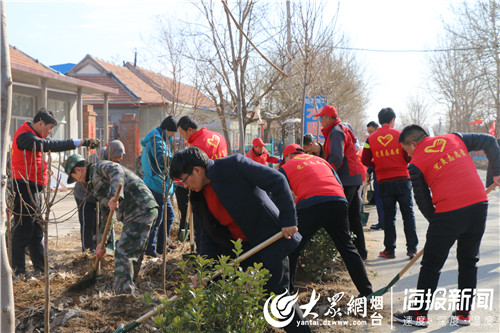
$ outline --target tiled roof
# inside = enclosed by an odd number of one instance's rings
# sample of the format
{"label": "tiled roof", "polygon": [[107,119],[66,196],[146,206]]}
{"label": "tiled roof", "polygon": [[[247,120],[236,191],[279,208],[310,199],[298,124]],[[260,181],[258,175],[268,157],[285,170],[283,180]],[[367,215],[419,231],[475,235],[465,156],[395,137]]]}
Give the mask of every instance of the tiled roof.
{"label": "tiled roof", "polygon": [[[126,91],[118,82],[108,75],[104,76],[91,76],[77,75],[76,77],[79,79],[110,87],[118,89],[118,94],[109,94],[109,102],[124,102],[135,103],[139,101]],[[85,101],[102,101],[103,100],[102,96],[89,96],[85,95]]]}
{"label": "tiled roof", "polygon": [[176,101],[176,102],[201,108],[208,108],[215,109],[214,103],[197,89],[181,83],[176,83],[172,80],[160,74],[137,67],[130,63],[126,63],[125,66],[161,93],[170,101]]}
{"label": "tiled roof", "polygon": [[40,63],[38,60],[31,57],[16,48],[17,47],[10,46],[10,55],[11,63],[14,63],[26,66],[32,68],[49,72],[53,73],[57,73],[57,72],[50,68]]}
{"label": "tiled roof", "polygon": [[[161,103],[168,102],[165,98],[149,85],[139,78],[132,72],[128,69],[124,67],[117,66],[99,59],[94,58],[99,64],[110,72],[111,72],[134,94],[140,98],[135,102],[150,103]],[[124,89],[121,87],[119,96]]]}

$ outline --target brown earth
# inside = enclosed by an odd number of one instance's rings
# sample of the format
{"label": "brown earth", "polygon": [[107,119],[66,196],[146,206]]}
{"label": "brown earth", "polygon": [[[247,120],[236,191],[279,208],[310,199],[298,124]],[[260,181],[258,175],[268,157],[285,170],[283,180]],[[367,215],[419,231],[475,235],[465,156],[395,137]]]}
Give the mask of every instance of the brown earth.
{"label": "brown earth", "polygon": [[[50,323],[52,332],[113,332],[122,322],[126,325],[154,308],[144,302],[142,297],[147,291],[157,298],[173,296],[175,287],[180,283],[177,264],[182,258],[182,254],[190,252],[189,243],[181,243],[176,240],[177,225],[172,226],[171,249],[166,256],[166,289],[164,293],[161,281],[162,258],[145,257],[137,283],[137,296],[127,295],[115,295],[112,291],[113,269],[113,257],[108,255],[102,260],[100,272],[95,285],[78,293],[68,293],[64,291],[80,280],[91,268],[95,258],[91,252],[80,253],[80,237],[77,233],[49,242],[50,289],[51,305]],[[329,271],[319,282],[299,270],[297,280],[300,304],[308,303],[313,289],[322,296],[314,309],[322,317],[330,305],[327,297],[343,291],[346,295],[338,305],[345,309],[349,297],[358,295],[341,260],[331,264]],[[43,277],[30,276],[24,279],[15,278],[14,283],[16,318],[16,332],[43,332],[45,289]],[[152,332],[156,330],[152,320],[148,320],[139,327],[136,332]],[[330,327],[313,327],[315,332],[332,332]],[[352,326],[344,328],[336,327],[335,332],[353,331]],[[368,331],[367,327],[363,328],[359,327],[355,331]],[[28,272],[32,268],[27,256]],[[369,311],[367,320],[372,312]],[[370,332],[375,331],[370,327]],[[343,320],[349,319],[344,316]]]}

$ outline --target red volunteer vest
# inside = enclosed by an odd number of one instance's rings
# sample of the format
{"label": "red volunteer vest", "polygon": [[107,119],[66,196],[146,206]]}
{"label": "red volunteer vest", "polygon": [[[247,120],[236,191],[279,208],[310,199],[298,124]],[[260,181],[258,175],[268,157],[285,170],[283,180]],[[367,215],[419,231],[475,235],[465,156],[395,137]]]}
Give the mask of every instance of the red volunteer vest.
{"label": "red volunteer vest", "polygon": [[388,124],[384,124],[383,126],[369,136],[368,141],[372,154],[377,181],[383,181],[384,179],[399,178],[404,178],[409,179],[408,164],[404,157],[404,151],[401,144],[398,142],[401,131],[390,127]]}
{"label": "red volunteer vest", "polygon": [[[325,138],[324,149],[324,155],[326,160],[330,153],[330,148],[331,144],[330,139],[330,133],[334,126],[340,125],[344,133],[344,155],[347,159],[348,164],[349,168],[349,175],[351,176],[363,173],[362,172],[362,163],[358,158],[356,154],[356,148],[354,144],[355,140],[353,133],[347,127],[342,125],[339,117],[330,126],[321,129],[322,133]],[[331,165],[335,171],[338,171],[332,163]]]}
{"label": "red volunteer vest", "polygon": [[253,148],[249,148],[251,149],[247,152],[245,156],[249,158],[258,163],[265,165],[269,162],[270,163],[279,163],[279,159],[275,157],[269,155],[269,154],[266,148],[263,148],[263,153],[259,156],[258,156],[254,153]]}
{"label": "red volunteer vest", "polygon": [[[25,123],[18,128],[13,137],[13,142],[11,151],[12,171],[12,175],[14,179],[25,179],[38,184],[46,186],[48,182],[48,177],[47,164],[44,159],[44,153],[38,151],[35,153],[32,151],[24,151],[19,149],[17,145],[17,139],[20,134],[27,132],[33,133],[37,136],[39,136],[28,123],[26,120]],[[25,162],[25,155],[26,157],[26,165]]]}
{"label": "red volunteer vest", "polygon": [[188,142],[190,146],[195,146],[201,149],[208,155],[209,159],[213,160],[227,156],[227,146],[226,142],[224,138],[221,134],[207,130],[206,127],[204,127],[194,133],[189,137]]}
{"label": "red volunteer vest", "polygon": [[295,156],[283,165],[282,167],[286,174],[290,185],[291,190],[296,194],[296,203],[302,200],[315,196],[337,196],[345,198],[344,190],[332,171],[331,166],[322,158],[316,156],[305,154],[300,154]]}
{"label": "red volunteer vest", "polygon": [[411,163],[420,169],[424,176],[426,182],[431,190],[436,213],[446,212],[458,209],[480,202],[488,200],[484,187],[472,159],[468,153],[466,145],[460,137],[454,134],[448,134],[435,137],[427,137],[419,143],[414,151],[412,158]]}
{"label": "red volunteer vest", "polygon": [[207,203],[208,209],[212,214],[219,222],[221,224],[227,227],[231,234],[232,238],[236,240],[240,238],[244,241],[246,241],[246,237],[230,215],[224,207],[220,201],[212,187],[209,185],[203,189],[203,194]]}

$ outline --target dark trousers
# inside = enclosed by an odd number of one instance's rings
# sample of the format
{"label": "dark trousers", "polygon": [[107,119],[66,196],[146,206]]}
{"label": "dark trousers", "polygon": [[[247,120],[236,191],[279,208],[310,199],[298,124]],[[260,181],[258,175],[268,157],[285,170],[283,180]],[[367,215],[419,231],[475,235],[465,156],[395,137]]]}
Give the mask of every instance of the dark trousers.
{"label": "dark trousers", "polygon": [[362,259],[350,238],[347,217],[347,203],[339,201],[331,201],[312,206],[304,209],[297,210],[298,226],[302,239],[297,248],[289,255],[290,265],[290,281],[291,291],[293,294],[294,288],[294,282],[297,266],[298,259],[301,251],[308,242],[320,228],[324,228],[330,236],[342,258],[354,283],[360,294],[364,296],[369,295],[372,291],[372,287],[367,275]]}
{"label": "dark trousers", "polygon": [[355,246],[356,247],[361,258],[366,259],[367,257],[367,251],[365,243],[364,233],[363,228],[361,221],[361,200],[358,191],[360,186],[345,186],[344,191],[346,198],[348,201],[348,214],[349,230],[353,232],[356,236],[355,240],[353,241]]}
{"label": "dark trousers", "polygon": [[[12,238],[12,268],[16,275],[22,274],[26,274],[25,259],[25,248],[28,247],[30,258],[35,269],[44,272],[44,264],[43,231],[39,223],[38,219],[34,216],[37,204],[40,205],[42,201],[42,196],[43,186],[29,182],[29,185],[22,180],[14,180],[14,193],[15,197],[14,202],[14,226]],[[32,202],[31,195],[34,199]]]}
{"label": "dark trousers", "polygon": [[180,229],[185,229],[189,226],[186,226],[188,203],[189,190],[185,188],[182,186],[175,186],[175,194],[179,211],[181,216],[180,217]]}
{"label": "dark trousers", "polygon": [[384,242],[385,250],[394,253],[396,246],[396,204],[398,202],[403,219],[404,231],[406,239],[407,252],[416,252],[418,243],[414,213],[413,208],[411,183],[409,179],[393,181],[379,183],[380,189],[380,193],[383,205],[384,213]]}
{"label": "dark trousers", "polygon": [[[458,287],[460,290],[468,288],[472,290],[469,304],[464,310],[469,311],[472,303],[473,290],[477,285],[477,263],[479,260],[479,251],[481,240],[485,230],[488,204],[486,201],[478,204],[473,205],[460,209],[444,213],[438,213],[434,214],[430,222],[426,235],[426,242],[424,248],[424,253],[417,285],[417,289],[430,290],[431,294],[436,290],[441,270],[448,256],[451,247],[457,240],[458,280]],[[426,298],[424,304],[431,304],[426,302],[431,301]],[[423,314],[428,312],[424,309],[422,309]]]}
{"label": "dark trousers", "polygon": [[384,225],[384,216],[383,205],[382,200],[380,194],[380,188],[378,181],[377,181],[375,173],[373,171],[373,180],[374,194],[374,198],[376,206],[378,218],[378,222],[379,226],[383,227]]}
{"label": "dark trousers", "polygon": [[86,200],[80,200],[75,198],[77,204],[78,210],[78,215],[80,226],[80,230],[82,246],[82,251],[88,249],[92,251],[96,249],[96,223],[97,219],[96,214],[97,208],[97,203]]}
{"label": "dark trousers", "polygon": [[[162,194],[151,190],[156,201],[158,205],[158,215],[156,220],[153,226],[152,226],[148,241],[146,250],[146,254],[150,254],[154,252],[163,253],[164,241],[164,225],[163,221],[164,205],[164,198]],[[175,214],[172,206],[169,197],[167,197],[166,205],[167,204],[166,210],[167,216],[167,237],[168,237],[171,225],[175,217]]]}

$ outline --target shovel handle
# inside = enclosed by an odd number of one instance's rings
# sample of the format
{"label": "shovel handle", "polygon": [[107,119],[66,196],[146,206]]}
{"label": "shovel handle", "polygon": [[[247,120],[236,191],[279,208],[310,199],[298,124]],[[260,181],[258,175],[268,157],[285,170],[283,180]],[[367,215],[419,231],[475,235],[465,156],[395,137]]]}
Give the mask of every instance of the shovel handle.
{"label": "shovel handle", "polygon": [[494,183],[490,185],[486,190],[486,194],[488,194],[493,191],[496,187],[497,185]]}
{"label": "shovel handle", "polygon": [[[113,216],[114,212],[114,208],[112,211],[111,209],[108,215],[107,220],[103,234],[100,245],[102,249],[103,248],[104,248],[107,237],[107,235],[110,229]],[[116,192],[114,198],[115,202],[119,200],[119,196],[122,188],[122,184],[118,184]],[[96,257],[96,259],[93,267],[95,271],[96,269],[97,271],[98,264],[100,260],[100,257]]]}
{"label": "shovel handle", "polygon": [[[283,233],[281,231],[256,246],[238,257],[235,260],[240,262],[248,258],[271,244],[275,242],[283,237]],[[121,329],[118,329],[114,332],[128,332],[150,318],[158,314],[158,313],[164,306],[162,303],[161,305],[150,311],[139,318],[127,326]],[[207,281],[211,280],[220,275],[223,271],[216,271]],[[168,301],[173,301],[179,296],[174,296],[170,298],[169,297]]]}
{"label": "shovel handle", "polygon": [[399,276],[400,277],[418,260],[423,254],[424,253],[424,249],[421,249],[415,256],[415,257],[410,260],[404,268],[400,271]]}

